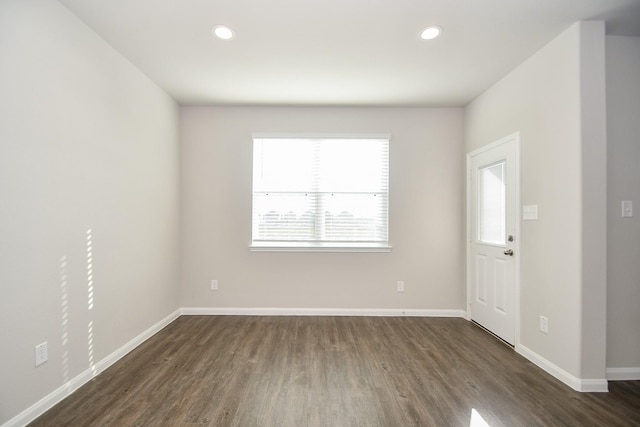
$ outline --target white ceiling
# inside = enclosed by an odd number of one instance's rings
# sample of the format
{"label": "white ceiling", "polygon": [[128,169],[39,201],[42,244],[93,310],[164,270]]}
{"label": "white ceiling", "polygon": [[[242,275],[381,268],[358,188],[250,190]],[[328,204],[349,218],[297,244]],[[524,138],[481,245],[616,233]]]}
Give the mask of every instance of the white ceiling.
{"label": "white ceiling", "polygon": [[[182,105],[397,106],[463,106],[576,21],[597,19],[606,21],[608,34],[640,36],[640,0],[59,0]],[[236,31],[236,39],[225,41],[214,38],[210,31],[215,24],[229,25]],[[418,32],[430,23],[444,28],[443,36],[433,41],[421,41]]]}

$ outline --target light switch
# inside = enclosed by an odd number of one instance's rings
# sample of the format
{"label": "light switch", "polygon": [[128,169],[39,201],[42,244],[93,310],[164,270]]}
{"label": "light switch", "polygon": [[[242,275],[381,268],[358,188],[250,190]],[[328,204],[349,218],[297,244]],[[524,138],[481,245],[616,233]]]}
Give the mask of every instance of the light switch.
{"label": "light switch", "polygon": [[628,200],[624,201],[622,201],[622,217],[624,218],[628,218],[633,217],[633,205],[632,201]]}
{"label": "light switch", "polygon": [[526,220],[537,220],[538,218],[538,206],[536,205],[526,205],[528,206],[523,206],[523,219]]}

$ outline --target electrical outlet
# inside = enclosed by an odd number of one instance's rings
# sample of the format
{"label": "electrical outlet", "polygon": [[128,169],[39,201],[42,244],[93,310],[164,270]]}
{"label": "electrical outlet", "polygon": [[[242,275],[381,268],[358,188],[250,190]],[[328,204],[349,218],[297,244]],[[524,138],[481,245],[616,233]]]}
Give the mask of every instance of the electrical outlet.
{"label": "electrical outlet", "polygon": [[540,316],[539,323],[539,325],[540,331],[546,334],[548,334],[548,318],[544,316]]}
{"label": "electrical outlet", "polygon": [[216,280],[211,280],[211,290],[213,291],[217,291],[218,289],[218,281]]}
{"label": "electrical outlet", "polygon": [[35,346],[35,365],[36,367],[48,361],[48,348],[46,340],[45,342]]}
{"label": "electrical outlet", "polygon": [[397,292],[404,292],[405,288],[404,285],[404,281],[397,281]]}

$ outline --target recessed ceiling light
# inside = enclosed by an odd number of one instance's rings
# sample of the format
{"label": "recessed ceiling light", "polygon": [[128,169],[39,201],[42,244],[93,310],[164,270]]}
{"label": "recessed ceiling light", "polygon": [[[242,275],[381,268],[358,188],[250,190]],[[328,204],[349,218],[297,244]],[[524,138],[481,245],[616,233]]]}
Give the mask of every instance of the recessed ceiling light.
{"label": "recessed ceiling light", "polygon": [[221,39],[225,40],[229,40],[233,38],[235,34],[234,33],[232,29],[226,26],[222,25],[217,25],[212,28],[212,34]]}
{"label": "recessed ceiling light", "polygon": [[424,40],[430,40],[435,38],[439,36],[442,32],[442,28],[438,26],[429,26],[424,29],[420,34],[420,38]]}

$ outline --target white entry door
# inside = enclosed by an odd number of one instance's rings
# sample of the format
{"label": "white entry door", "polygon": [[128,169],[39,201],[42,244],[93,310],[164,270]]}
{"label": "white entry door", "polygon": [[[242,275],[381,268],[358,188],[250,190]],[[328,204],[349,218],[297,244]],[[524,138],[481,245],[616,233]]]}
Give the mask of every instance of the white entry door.
{"label": "white entry door", "polygon": [[519,135],[514,134],[468,155],[468,255],[468,306],[470,318],[512,345],[515,345],[516,320],[517,274],[519,239],[517,234],[519,189],[518,165]]}

